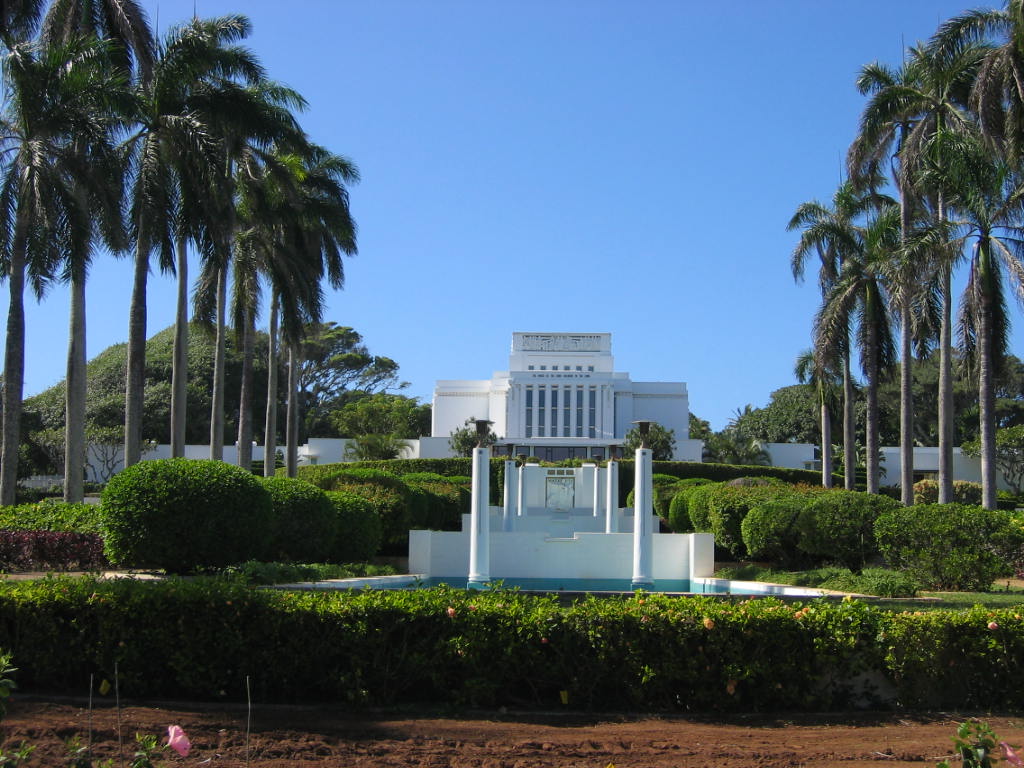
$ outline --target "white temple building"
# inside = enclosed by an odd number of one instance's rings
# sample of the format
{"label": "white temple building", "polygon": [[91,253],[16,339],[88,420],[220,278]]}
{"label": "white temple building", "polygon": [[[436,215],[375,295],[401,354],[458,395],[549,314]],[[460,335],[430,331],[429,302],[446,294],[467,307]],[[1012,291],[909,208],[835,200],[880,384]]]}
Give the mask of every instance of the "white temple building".
{"label": "white temple building", "polygon": [[610,333],[540,333],[514,332],[508,370],[495,372],[489,380],[438,380],[433,397],[432,436],[447,438],[454,430],[464,427],[467,419],[488,419],[499,439],[493,451],[496,455],[529,455],[547,462],[571,458],[606,458],[610,449],[620,449],[634,421],[650,420],[676,433],[675,460],[701,461],[701,441],[688,440],[689,416],[687,388],[684,382],[634,382],[628,373],[615,371]]}

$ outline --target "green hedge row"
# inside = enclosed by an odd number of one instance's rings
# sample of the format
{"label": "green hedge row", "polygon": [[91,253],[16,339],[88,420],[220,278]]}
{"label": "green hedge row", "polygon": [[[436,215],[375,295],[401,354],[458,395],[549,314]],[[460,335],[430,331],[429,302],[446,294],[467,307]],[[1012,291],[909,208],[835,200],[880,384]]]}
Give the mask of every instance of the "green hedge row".
{"label": "green hedge row", "polygon": [[0,585],[0,648],[13,652],[21,689],[85,694],[91,675],[111,681],[117,664],[121,696],[244,701],[247,674],[256,700],[389,705],[416,703],[553,708],[565,700],[572,709],[667,711],[816,711],[876,706],[1011,710],[1024,707],[1024,620],[1011,610],[890,614],[857,602],[789,604],[768,598],[741,602],[643,595],[619,599],[588,599],[563,607],[555,599],[502,591],[471,592],[441,588],[414,592],[296,593],[248,589],[221,579],[156,583],[57,579]]}

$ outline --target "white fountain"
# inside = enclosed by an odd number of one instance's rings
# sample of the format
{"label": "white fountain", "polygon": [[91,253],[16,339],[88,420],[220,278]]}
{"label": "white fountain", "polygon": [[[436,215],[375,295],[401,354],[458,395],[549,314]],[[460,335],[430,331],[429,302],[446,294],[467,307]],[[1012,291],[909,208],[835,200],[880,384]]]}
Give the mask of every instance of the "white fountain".
{"label": "white fountain", "polygon": [[618,508],[618,463],[610,450],[606,468],[591,464],[573,468],[542,467],[524,460],[504,462],[503,506],[489,506],[489,450],[481,445],[490,422],[477,421],[477,430],[481,438],[472,456],[472,497],[470,513],[464,515],[460,532],[410,531],[409,571],[424,579],[443,579],[454,585],[464,582],[473,589],[497,580],[543,579],[566,583],[618,581],[632,588],[653,589],[658,582],[675,584],[712,577],[714,569],[713,536],[709,534],[665,534],[657,532],[659,525],[653,510],[653,453],[646,445],[650,422],[636,422],[643,442],[635,454],[634,508]]}

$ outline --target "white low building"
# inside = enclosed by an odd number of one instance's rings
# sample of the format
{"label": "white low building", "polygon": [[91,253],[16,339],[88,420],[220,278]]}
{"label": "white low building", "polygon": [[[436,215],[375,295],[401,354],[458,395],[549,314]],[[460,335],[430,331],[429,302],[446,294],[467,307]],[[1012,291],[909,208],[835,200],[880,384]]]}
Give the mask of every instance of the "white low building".
{"label": "white low building", "polygon": [[634,421],[652,421],[676,433],[675,460],[700,461],[701,442],[688,439],[689,423],[688,393],[684,382],[634,382],[628,373],[615,371],[610,333],[536,333],[514,332],[508,370],[495,372],[489,380],[441,380],[436,383],[432,412],[432,436],[445,438],[466,424],[467,419],[485,419],[493,422],[493,431],[499,438],[493,453],[500,455],[529,455],[548,462],[574,458],[605,458],[610,448],[620,449]]}

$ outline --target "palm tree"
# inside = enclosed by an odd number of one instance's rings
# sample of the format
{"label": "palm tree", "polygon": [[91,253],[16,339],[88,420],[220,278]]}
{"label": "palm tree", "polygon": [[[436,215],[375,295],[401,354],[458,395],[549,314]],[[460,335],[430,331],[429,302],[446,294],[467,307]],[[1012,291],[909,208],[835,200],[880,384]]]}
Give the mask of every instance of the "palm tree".
{"label": "palm tree", "polygon": [[865,225],[858,228],[859,253],[847,255],[842,271],[827,294],[816,319],[816,347],[830,348],[840,343],[855,318],[856,322],[856,342],[865,379],[865,442],[867,453],[867,492],[877,493],[879,488],[877,388],[881,374],[894,362],[895,353],[888,309],[891,305],[888,297],[893,255],[899,247],[900,227],[900,210],[898,206],[886,205]]}
{"label": "palm tree", "polygon": [[1007,161],[995,155],[978,140],[968,136],[958,139],[956,149],[947,153],[947,164],[934,172],[951,198],[954,222],[961,234],[953,242],[961,250],[970,245],[969,277],[961,303],[960,330],[966,361],[977,377],[978,385],[983,507],[996,509],[995,423],[995,380],[1005,356],[1009,321],[1004,294],[1004,272],[1009,275],[1018,298],[1024,300],[1024,182],[1019,171]]}
{"label": "palm tree", "polygon": [[[47,45],[66,44],[81,36],[112,41],[108,48],[109,66],[127,76],[133,59],[142,78],[148,77],[152,70],[154,43],[144,11],[134,0],[108,0],[98,3],[75,0],[57,0],[51,6],[44,20],[40,38]],[[85,432],[86,399],[85,280],[92,253],[91,243],[83,243],[80,248],[67,254],[66,273],[71,289],[68,360],[66,377],[65,458],[64,499],[69,502],[80,502],[84,498]],[[105,243],[110,250],[119,251],[126,247],[120,208],[123,195],[123,174],[119,165],[109,156],[105,162],[108,179],[104,187],[109,193],[94,202],[97,224],[102,225]],[[125,91],[120,110],[127,121],[134,107]],[[92,149],[80,142],[78,149],[85,158]]]}
{"label": "palm tree", "polygon": [[837,400],[841,384],[841,376],[836,373],[835,369],[824,364],[821,357],[812,350],[806,350],[798,356],[794,371],[798,381],[813,388],[819,403],[820,413],[822,486],[826,488],[832,488],[832,477],[833,463],[831,429],[832,409]]}
{"label": "palm tree", "polygon": [[[142,406],[145,370],[146,286],[151,252],[158,251],[161,269],[172,272],[184,267],[184,243],[192,239],[206,256],[224,250],[227,237],[223,224],[227,216],[226,196],[219,192],[225,178],[224,130],[235,121],[247,118],[237,81],[254,82],[264,77],[261,67],[247,50],[229,44],[248,35],[250,24],[243,16],[229,16],[211,20],[198,20],[171,30],[160,48],[151,79],[140,84],[142,116],[134,142],[135,175],[131,198],[131,218],[136,245],[134,277],[129,327],[125,425],[125,465],[131,465],[140,459]],[[184,302],[179,300],[177,367],[183,370]],[[176,445],[183,443],[182,403],[176,403],[174,421],[177,433]],[[180,377],[176,390],[180,399],[185,387]]]}
{"label": "palm tree", "polygon": [[[900,191],[902,243],[906,246],[911,238],[911,212],[929,198],[934,200],[934,222],[940,226],[945,219],[945,202],[941,190],[930,189],[921,183],[921,171],[943,160],[934,150],[946,133],[962,134],[973,130],[974,120],[967,108],[968,93],[987,48],[973,43],[948,48],[941,56],[934,47],[912,46],[902,67],[898,71],[877,63],[864,67],[858,79],[858,89],[871,97],[862,116],[860,134],[850,149],[850,163],[855,174],[873,171],[891,153],[894,161],[893,176]],[[956,259],[950,259],[951,250],[940,246],[931,248],[935,287],[920,278],[929,272],[923,269],[919,254],[903,253],[904,272],[900,291],[896,296],[901,328],[901,392],[901,484],[904,504],[912,504],[912,469],[913,401],[910,389],[911,369],[912,306],[931,289],[937,287],[941,300],[939,401],[940,443],[939,479],[941,500],[952,501],[952,306],[951,276]]]}
{"label": "palm tree", "polygon": [[[4,79],[9,99],[0,126],[0,248],[10,289],[3,396],[3,436],[0,451],[0,504],[14,503],[24,374],[24,313],[23,296],[26,274],[38,295],[67,254],[86,251],[96,231],[90,206],[110,198],[109,167],[111,128],[115,113],[112,99],[124,89],[124,78],[108,66],[107,45],[100,42],[77,40],[67,45],[38,46],[25,43],[15,44],[4,59]],[[85,146],[90,150],[84,157],[80,150]]]}
{"label": "palm tree", "polygon": [[986,9],[971,10],[942,23],[930,46],[938,57],[951,58],[956,51],[972,43],[986,43],[993,38],[996,42],[985,54],[974,80],[970,101],[972,107],[977,116],[982,135],[990,142],[1004,152],[1010,164],[1024,160],[1024,36],[1024,0],[1007,0],[1002,10]]}
{"label": "palm tree", "polygon": [[[275,307],[280,307],[281,333],[289,347],[298,344],[310,324],[320,323],[322,311],[322,282],[325,277],[333,288],[343,287],[342,255],[355,253],[355,226],[349,211],[346,183],[358,180],[358,173],[350,161],[309,144],[301,155],[249,153],[239,168],[239,233],[236,239],[234,309],[236,330],[243,326],[242,339],[254,333],[253,325],[263,280],[270,285]],[[251,434],[251,407],[243,361],[243,388],[239,419],[239,463],[244,463],[246,443]],[[266,428],[269,454],[276,423],[268,423]],[[276,388],[268,386],[268,400],[276,398]],[[271,320],[273,333],[279,317],[274,311]],[[272,359],[271,370],[277,367]]]}
{"label": "palm tree", "polygon": [[[841,184],[833,196],[831,207],[816,200],[801,204],[787,226],[788,230],[802,229],[800,239],[794,249],[791,266],[796,281],[802,280],[807,260],[816,253],[820,261],[819,284],[823,297],[828,295],[842,271],[845,261],[857,255],[862,247],[857,222],[858,218],[879,205],[893,204],[891,198],[871,191],[881,184],[872,180],[866,192],[848,181]],[[815,351],[820,360],[819,365],[824,369],[831,367],[833,361],[838,359],[843,381],[843,406],[844,486],[847,490],[853,490],[856,483],[855,444],[854,385],[850,365],[850,326],[831,335],[828,347],[818,346]],[[819,336],[817,342],[824,340]]]}

